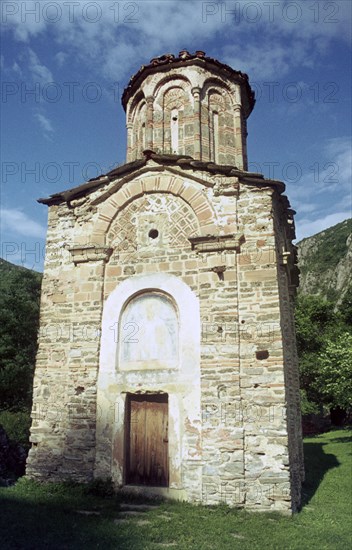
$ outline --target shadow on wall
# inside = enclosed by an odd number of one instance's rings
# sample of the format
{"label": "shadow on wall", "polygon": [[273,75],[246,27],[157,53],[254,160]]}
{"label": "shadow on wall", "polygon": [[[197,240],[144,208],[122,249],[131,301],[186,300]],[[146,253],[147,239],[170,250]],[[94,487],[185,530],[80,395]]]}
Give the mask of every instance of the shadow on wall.
{"label": "shadow on wall", "polygon": [[[304,442],[304,449],[305,465],[306,479],[302,488],[302,507],[308,504],[313,497],[325,475],[330,469],[338,467],[340,463],[334,454],[325,454],[323,447],[327,444],[316,441],[318,442]],[[342,442],[346,442],[344,438]]]}

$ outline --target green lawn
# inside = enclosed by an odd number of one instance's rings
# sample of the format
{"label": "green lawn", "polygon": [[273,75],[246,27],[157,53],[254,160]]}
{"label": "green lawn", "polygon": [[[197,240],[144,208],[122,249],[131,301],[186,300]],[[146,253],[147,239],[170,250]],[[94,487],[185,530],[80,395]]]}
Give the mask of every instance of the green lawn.
{"label": "green lawn", "polygon": [[[351,528],[351,497],[352,493],[351,472],[351,450],[352,430],[344,429],[305,439],[306,478],[302,511],[291,518],[270,514],[253,514],[230,509],[225,506],[214,507],[194,506],[183,503],[164,502],[157,508],[115,524],[120,504],[119,498],[103,498],[86,494],[85,488],[59,485],[39,485],[22,478],[14,487],[0,489],[0,549],[86,549],[100,548],[105,550],[116,549],[146,550],[167,548],[185,550],[208,550],[300,549],[352,549]],[[77,512],[83,510],[97,512],[91,515],[84,515]]]}

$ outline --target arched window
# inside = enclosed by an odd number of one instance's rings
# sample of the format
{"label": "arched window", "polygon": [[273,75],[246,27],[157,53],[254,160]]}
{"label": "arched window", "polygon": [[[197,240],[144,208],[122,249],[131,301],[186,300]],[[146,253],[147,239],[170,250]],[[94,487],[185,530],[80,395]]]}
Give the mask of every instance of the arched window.
{"label": "arched window", "polygon": [[219,163],[219,144],[221,143],[220,136],[220,131],[222,136],[222,140],[224,140],[226,133],[226,126],[224,123],[225,101],[223,94],[219,89],[209,89],[208,101],[209,133],[210,158],[214,163]]}
{"label": "arched window", "polygon": [[119,360],[120,368],[124,370],[137,370],[178,367],[178,316],[174,305],[169,297],[165,294],[157,292],[146,292],[135,297],[129,302],[123,311],[119,326]]}
{"label": "arched window", "polygon": [[212,160],[216,163],[218,163],[218,154],[219,132],[219,116],[218,112],[214,110],[213,112],[212,110],[212,142],[213,140],[212,149],[213,149],[212,153]]}
{"label": "arched window", "polygon": [[171,149],[173,154],[177,154],[179,145],[178,143],[179,139],[179,117],[178,110],[176,109],[172,109],[171,114]]}
{"label": "arched window", "polygon": [[142,146],[142,153],[146,148],[146,125],[144,121],[141,126],[141,139],[140,139]]}

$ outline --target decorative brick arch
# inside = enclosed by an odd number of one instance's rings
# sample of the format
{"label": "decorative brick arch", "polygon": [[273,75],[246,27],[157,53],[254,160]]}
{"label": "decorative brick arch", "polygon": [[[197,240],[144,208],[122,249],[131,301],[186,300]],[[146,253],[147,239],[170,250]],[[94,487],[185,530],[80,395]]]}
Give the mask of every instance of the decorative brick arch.
{"label": "decorative brick arch", "polygon": [[171,89],[176,87],[182,89],[185,94],[190,93],[192,85],[189,79],[183,75],[173,75],[166,77],[159,82],[157,84],[153,90],[152,95],[155,99],[155,104],[162,104],[165,94]]}
{"label": "decorative brick arch", "polygon": [[109,230],[111,224],[115,217],[129,202],[146,194],[153,193],[167,193],[172,194],[181,198],[191,207],[197,217],[202,235],[206,235],[214,231],[214,225],[216,225],[216,215],[202,191],[196,184],[189,180],[185,181],[179,177],[174,175],[153,175],[128,182],[112,196],[108,198],[102,206],[92,232],[92,243],[105,244],[105,237]]}
{"label": "decorative brick arch", "polygon": [[232,106],[239,101],[237,90],[237,87],[234,83],[230,86],[224,82],[219,80],[215,78],[206,79],[202,87],[201,96],[203,100],[207,98],[211,92],[216,92],[227,98],[231,105]]}
{"label": "decorative brick arch", "polygon": [[135,96],[132,102],[129,106],[128,109],[127,118],[127,122],[132,123],[138,109],[141,103],[145,103],[146,101],[143,91],[139,91]]}

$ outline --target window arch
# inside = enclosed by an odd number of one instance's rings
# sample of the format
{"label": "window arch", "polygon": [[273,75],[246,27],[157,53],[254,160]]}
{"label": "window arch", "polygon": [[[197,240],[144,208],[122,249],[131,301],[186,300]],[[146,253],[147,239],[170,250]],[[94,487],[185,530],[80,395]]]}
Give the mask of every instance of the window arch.
{"label": "window arch", "polygon": [[184,151],[184,146],[183,139],[180,139],[183,134],[183,115],[185,107],[189,101],[187,94],[182,87],[172,86],[165,91],[163,98],[164,124],[163,135],[163,150],[175,154],[182,154]]}

